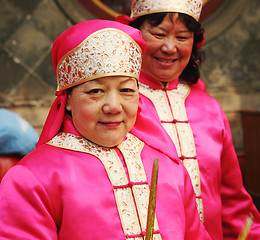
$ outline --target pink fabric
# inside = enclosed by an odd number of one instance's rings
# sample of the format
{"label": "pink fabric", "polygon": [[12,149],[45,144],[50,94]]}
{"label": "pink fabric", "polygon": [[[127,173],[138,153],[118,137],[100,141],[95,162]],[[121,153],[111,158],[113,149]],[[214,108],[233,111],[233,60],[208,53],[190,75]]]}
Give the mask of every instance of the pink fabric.
{"label": "pink fabric", "polygon": [[[36,149],[24,158],[6,174],[1,183],[0,192],[0,239],[14,239],[69,240],[74,239],[81,240],[105,239],[109,240],[126,239],[122,227],[116,204],[113,187],[103,165],[99,159],[93,155],[69,149],[55,147],[45,143],[61,131],[81,136],[74,127],[70,118],[65,115],[65,108],[67,96],[65,91],[56,92],[57,97],[53,104],[45,124]],[[173,236],[175,240],[192,239],[210,239],[204,227],[200,221],[196,210],[195,197],[189,177],[182,164],[176,158],[176,154],[171,153],[168,157],[161,153],[162,149],[146,145],[140,153],[148,181],[150,183],[153,161],[153,157],[158,157],[160,161],[157,204],[156,205],[156,213],[161,235],[164,240],[171,240]],[[87,35],[100,28],[99,21],[93,21],[93,26],[86,28],[82,28],[78,25],[71,28],[67,33],[63,33],[53,45],[53,62],[55,71],[58,62],[65,53],[79,44]],[[125,30],[131,37],[139,39],[140,35],[138,30],[108,21],[102,27],[119,27]],[[118,148],[114,149],[126,170],[125,161]],[[79,26],[82,33],[76,32],[79,38],[75,37],[73,32]],[[149,144],[154,145],[158,138],[151,137]],[[160,129],[154,128],[154,134],[159,134]],[[162,136],[160,144],[167,142]]]}
{"label": "pink fabric", "polygon": [[56,92],[57,97],[52,105],[45,123],[41,134],[36,147],[37,147],[43,144],[53,138],[59,131],[61,127],[64,117],[65,113],[65,109],[67,97],[66,91],[61,91],[63,92]]}
{"label": "pink fabric", "polygon": [[[100,160],[94,156],[89,154],[42,144],[23,159],[4,176],[0,190],[0,239],[14,239],[69,240],[73,239],[82,240],[104,239],[108,240],[125,239],[117,209],[112,185]],[[162,239],[167,240],[183,240],[197,240],[210,239],[199,219],[195,204],[195,197],[188,174],[181,164],[150,147],[145,145],[141,153],[143,163],[149,184],[151,178],[153,159],[156,155],[160,160],[158,190],[158,196],[156,206],[156,213]],[[63,132],[77,133],[70,119],[66,117]],[[118,149],[114,148],[125,167],[125,163]]]}
{"label": "pink fabric", "polygon": [[[53,45],[52,50],[52,59],[53,67],[55,74],[58,63],[64,55],[76,47],[90,35],[95,32],[102,29],[109,28],[119,29],[129,35],[140,47],[144,54],[146,47],[145,43],[142,37],[140,31],[128,26],[114,21],[104,20],[100,20],[96,19],[98,20],[84,21],[79,23],[71,27],[58,36]],[[38,142],[37,147],[43,144],[55,136],[59,131],[61,127],[63,120],[65,111],[66,101],[67,96],[66,91],[57,91],[56,93],[57,97],[53,104],[49,113]]]}
{"label": "pink fabric", "polygon": [[[131,132],[147,144],[155,148],[159,151],[164,153],[168,156],[174,158],[178,158],[177,152],[175,148],[172,144],[172,142],[169,136],[162,126],[160,120],[156,111],[154,107],[151,103],[149,99],[140,94],[139,111],[135,125]],[[172,81],[165,87],[161,84],[154,80],[143,72],[141,72],[140,79],[141,82],[149,86],[153,89],[159,89],[163,90],[163,89],[167,90],[176,89],[178,84],[178,80]],[[198,89],[202,91],[206,91],[206,87],[204,82],[200,78],[198,83],[194,85],[194,88]],[[164,151],[168,149],[170,151]]]}
{"label": "pink fabric", "polygon": [[[226,239],[237,239],[238,235],[242,228],[249,213],[252,212],[255,217],[255,222],[251,229],[248,239],[260,239],[260,220],[259,213],[255,207],[249,194],[244,190],[240,169],[232,141],[231,133],[227,118],[218,103],[199,85],[191,87],[190,93],[186,99],[185,104],[187,114],[190,125],[192,129],[195,141],[197,156],[199,164],[202,189],[202,196],[204,208],[205,226],[211,237],[216,240]],[[141,112],[137,119],[136,126],[132,129],[132,133],[151,145],[158,148],[168,156],[172,156],[176,155],[176,150],[170,138],[160,123],[159,117],[152,103],[148,98],[141,95],[142,100],[140,103]],[[142,73],[139,81],[155,89],[156,84],[155,81],[151,81]],[[168,90],[176,88],[176,84],[178,78],[167,87]],[[163,91],[162,86],[158,83],[157,88]],[[156,135],[152,130],[149,135],[149,129],[156,129]]]}
{"label": "pink fabric", "polygon": [[109,28],[113,28],[118,29],[124,32],[134,39],[139,46],[144,50],[145,48],[145,43],[141,36],[141,33],[137,30],[126,25],[114,21],[104,20],[94,19],[96,20],[84,21],[79,23],[71,27],[58,36],[58,37],[54,42],[52,49],[52,56],[53,68],[56,75],[56,69],[58,63],[64,55],[76,47],[89,36],[93,33],[102,29]]}

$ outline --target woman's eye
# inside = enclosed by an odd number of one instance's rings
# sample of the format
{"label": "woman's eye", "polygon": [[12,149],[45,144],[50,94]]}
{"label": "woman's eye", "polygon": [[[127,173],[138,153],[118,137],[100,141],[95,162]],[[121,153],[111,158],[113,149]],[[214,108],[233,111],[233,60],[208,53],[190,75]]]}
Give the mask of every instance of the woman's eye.
{"label": "woman's eye", "polygon": [[130,92],[136,92],[132,89],[128,88],[124,88],[119,91],[127,93]]}
{"label": "woman's eye", "polygon": [[89,91],[86,92],[89,94],[95,94],[102,93],[102,89],[93,89]]}
{"label": "woman's eye", "polygon": [[159,33],[154,33],[153,35],[157,37],[165,37],[165,34]]}
{"label": "woman's eye", "polygon": [[177,36],[177,39],[184,40],[188,39],[188,37],[182,36]]}

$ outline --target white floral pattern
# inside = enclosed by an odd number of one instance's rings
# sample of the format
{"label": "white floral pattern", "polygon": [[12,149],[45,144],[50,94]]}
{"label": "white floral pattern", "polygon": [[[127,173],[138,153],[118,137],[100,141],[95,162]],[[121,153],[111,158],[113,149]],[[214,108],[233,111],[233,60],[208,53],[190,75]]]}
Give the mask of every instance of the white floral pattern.
{"label": "white floral pattern", "polygon": [[[129,136],[128,141],[125,141],[121,144],[118,147],[124,156],[129,173],[129,177],[131,182],[147,182],[146,176],[140,155],[141,153],[141,145],[144,144],[140,141],[135,141],[138,139],[132,135]],[[144,184],[140,185],[134,185],[132,188],[136,203],[138,212],[140,217],[141,226],[143,231],[146,231],[147,217],[150,190],[148,184]],[[154,231],[158,231],[159,229],[156,217],[155,220]],[[161,239],[157,237],[155,236],[161,234],[155,233],[154,239]]]}
{"label": "white floral pattern", "polygon": [[[143,234],[146,230],[147,218],[147,214],[150,190],[148,184],[142,161],[140,156],[144,143],[133,135],[129,133],[126,140],[117,147],[121,152],[125,160],[129,175],[130,183],[128,180],[124,167],[115,150],[111,148],[101,147],[91,142],[84,138],[68,133],[60,133],[47,143],[49,144],[58,147],[87,153],[96,156],[102,162],[107,172],[109,178],[114,188],[114,193],[123,229],[127,239],[134,240],[144,240]],[[161,240],[161,236],[159,232],[155,232],[153,239],[156,240]],[[157,220],[155,218],[155,225],[154,230],[159,231]],[[133,183],[131,186],[130,182]]]}
{"label": "white floral pattern", "polygon": [[194,138],[192,130],[188,121],[185,106],[185,100],[188,95],[190,91],[190,87],[187,85],[179,83],[177,89],[169,90],[166,91],[158,89],[156,90],[150,88],[144,84],[140,83],[140,93],[149,98],[152,102],[161,121],[162,125],[169,135],[175,145],[178,155],[181,159],[190,176],[196,197],[197,208],[201,219],[203,223],[204,219],[203,204],[201,197],[201,191],[200,172],[199,167],[198,160],[196,156],[196,150]]}
{"label": "white floral pattern", "polygon": [[86,81],[89,80],[104,76],[117,75],[131,76],[138,79],[140,71],[142,58],[142,51],[139,45],[129,36],[122,31],[117,29],[107,28],[108,29],[103,29],[94,33],[88,37],[80,44],[65,55],[59,62],[57,68],[57,72],[58,90],[63,90]]}
{"label": "white floral pattern", "polygon": [[161,12],[178,12],[187,14],[191,16],[197,20],[198,21],[199,19],[203,4],[203,0],[166,0],[168,1],[162,0],[132,0],[131,11],[132,9],[131,16],[132,17],[138,17],[143,15]]}

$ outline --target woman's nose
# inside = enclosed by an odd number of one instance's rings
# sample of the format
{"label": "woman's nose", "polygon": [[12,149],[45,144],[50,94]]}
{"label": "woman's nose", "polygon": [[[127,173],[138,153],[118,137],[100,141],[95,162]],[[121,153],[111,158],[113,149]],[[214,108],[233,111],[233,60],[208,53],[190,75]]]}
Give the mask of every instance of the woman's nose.
{"label": "woman's nose", "polygon": [[175,40],[171,38],[172,39],[165,39],[165,40],[162,45],[161,47],[161,51],[168,54],[174,54],[172,53],[176,52],[176,42]]}
{"label": "woman's nose", "polygon": [[111,93],[106,97],[105,102],[103,106],[103,112],[107,114],[114,114],[119,113],[123,110],[122,109],[121,99],[118,93]]}

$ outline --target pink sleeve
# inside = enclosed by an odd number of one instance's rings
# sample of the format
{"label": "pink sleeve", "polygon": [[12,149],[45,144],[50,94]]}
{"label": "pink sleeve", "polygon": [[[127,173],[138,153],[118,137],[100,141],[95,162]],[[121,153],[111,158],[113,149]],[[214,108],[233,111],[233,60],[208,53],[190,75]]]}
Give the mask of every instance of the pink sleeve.
{"label": "pink sleeve", "polygon": [[233,146],[231,133],[228,121],[224,113],[223,114],[225,126],[225,129],[223,133],[223,149],[221,159],[221,188],[222,210],[222,220],[224,239],[237,239],[238,235],[242,230],[248,215],[251,213],[254,215],[254,224],[253,224],[248,237],[247,240],[252,239],[260,239],[260,218],[259,213],[253,203],[252,199],[243,186],[242,177],[238,161],[235,150]]}
{"label": "pink sleeve", "polygon": [[211,239],[209,235],[199,217],[199,215],[197,211],[195,193],[194,193],[190,178],[184,166],[183,167],[185,175],[184,181],[185,180],[184,188],[185,186],[184,193],[185,198],[184,201],[185,205],[184,207],[185,211],[186,227],[185,240],[191,240],[189,239],[196,240],[204,240]]}
{"label": "pink sleeve", "polygon": [[28,239],[32,240],[36,239],[47,240],[53,240],[58,239],[56,225],[52,217],[52,208],[46,192],[38,180],[29,170],[22,166],[18,165],[9,170],[3,179],[0,188],[0,239]]}

